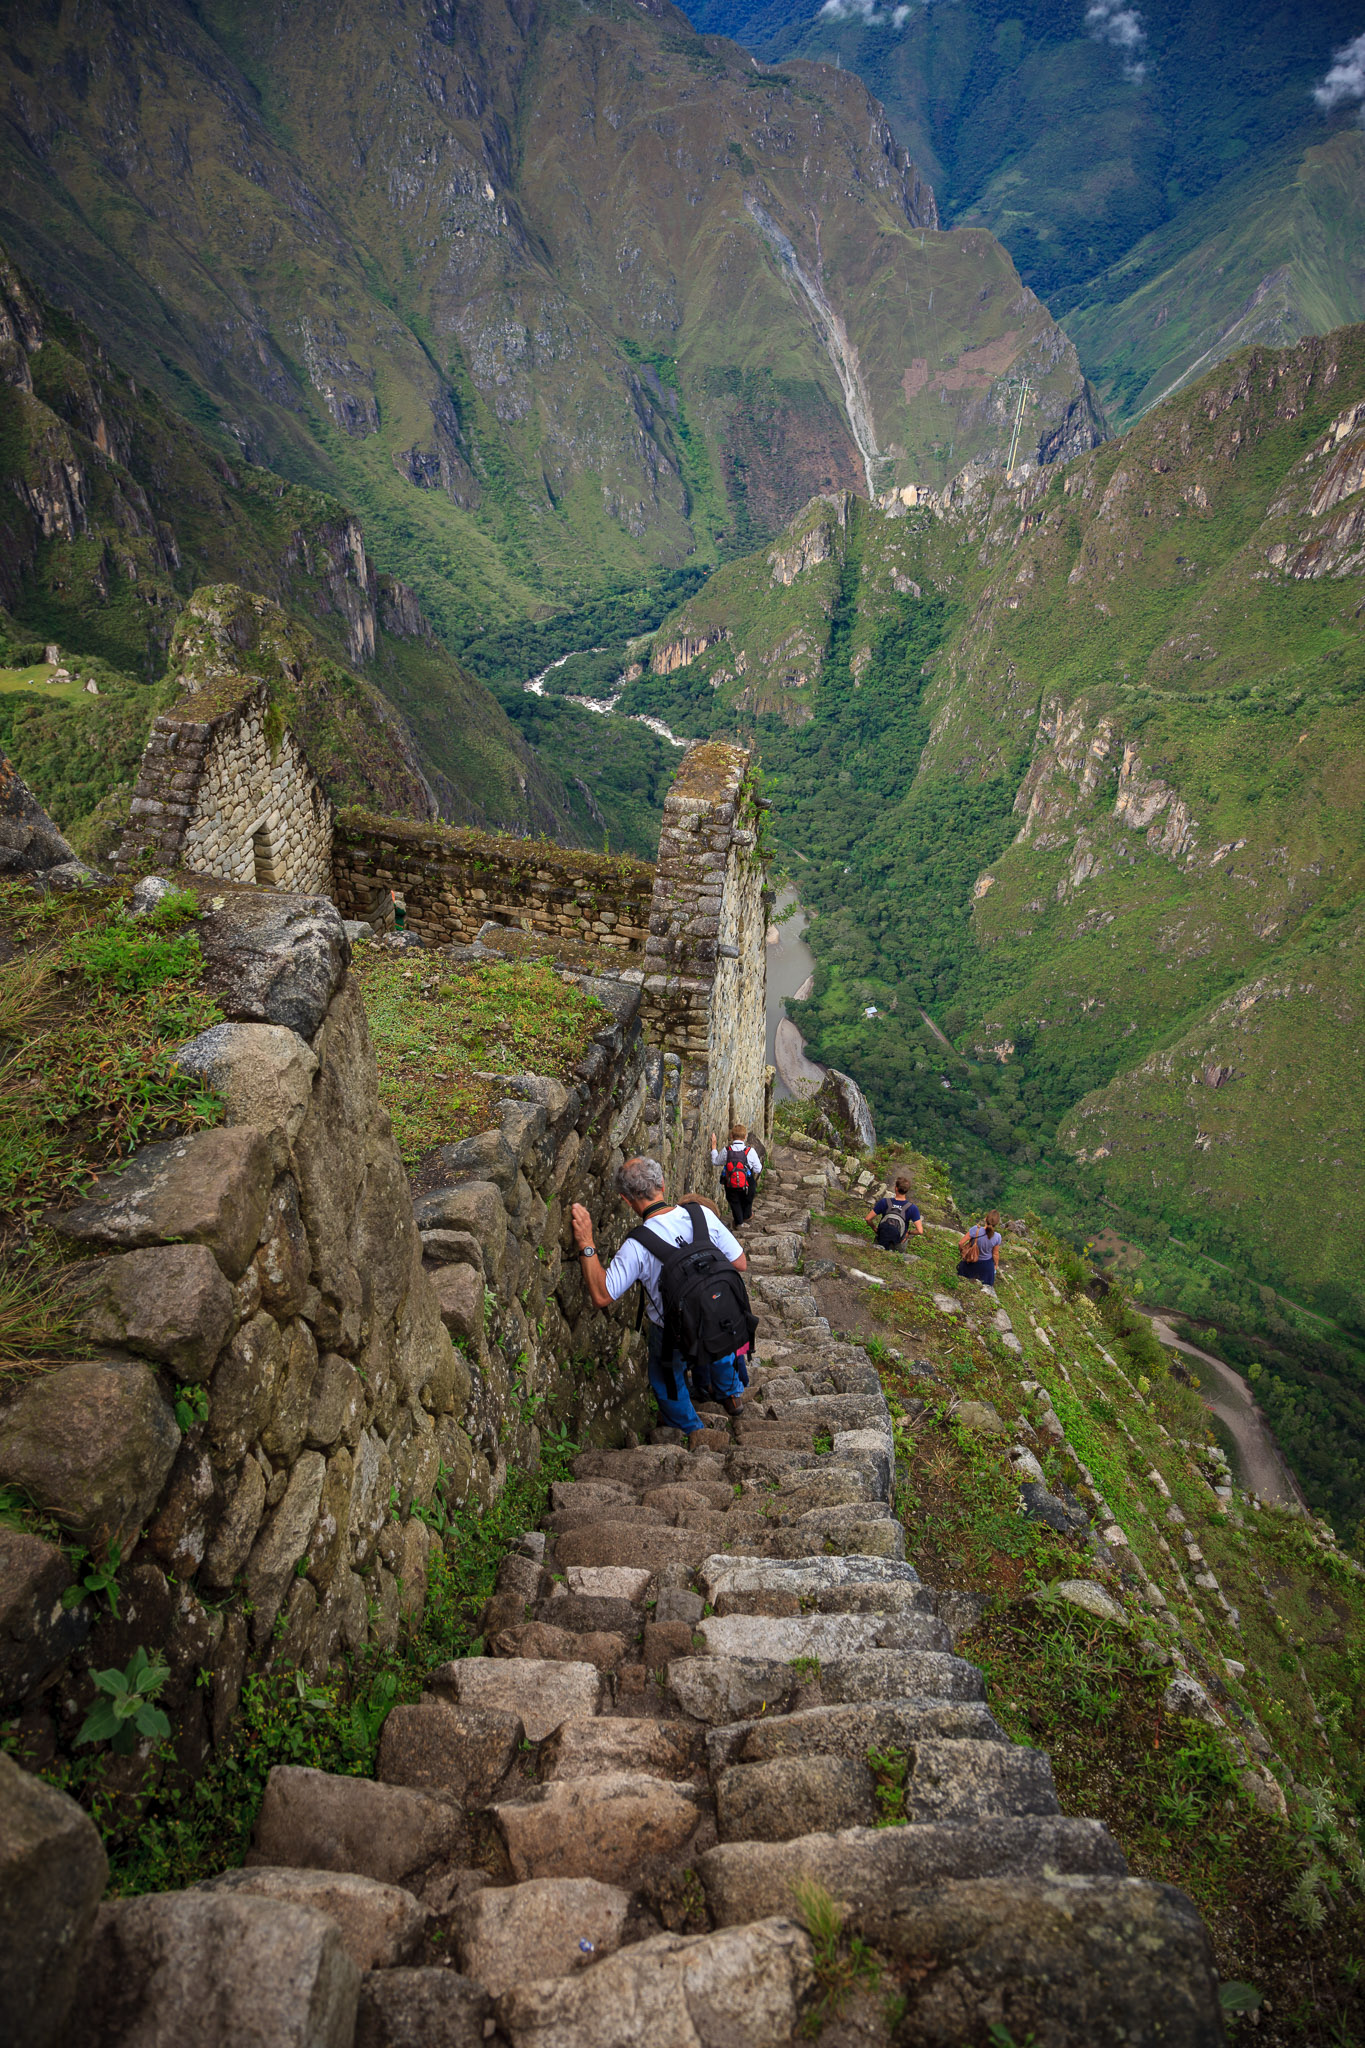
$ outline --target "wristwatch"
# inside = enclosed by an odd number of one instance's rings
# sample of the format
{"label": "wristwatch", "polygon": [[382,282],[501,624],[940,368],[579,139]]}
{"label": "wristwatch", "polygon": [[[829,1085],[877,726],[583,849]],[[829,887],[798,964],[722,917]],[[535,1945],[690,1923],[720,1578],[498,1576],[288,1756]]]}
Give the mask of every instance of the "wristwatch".
{"label": "wristwatch", "polygon": [[591,1256],[595,1258],[597,1254],[595,1246],[589,1245],[579,1248],[578,1255],[582,1258]]}

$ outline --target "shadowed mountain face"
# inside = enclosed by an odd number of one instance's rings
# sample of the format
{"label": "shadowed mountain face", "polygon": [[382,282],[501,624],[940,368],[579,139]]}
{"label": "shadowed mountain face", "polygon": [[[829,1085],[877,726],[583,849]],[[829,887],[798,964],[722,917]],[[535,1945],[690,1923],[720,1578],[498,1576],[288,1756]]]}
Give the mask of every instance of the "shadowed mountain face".
{"label": "shadowed mountain face", "polygon": [[1304,9],[1276,0],[1099,0],[944,0],[904,6],[852,0],[693,0],[695,25],[733,36],[771,64],[799,57],[844,65],[880,98],[895,134],[932,180],[945,223],[985,225],[1003,240],[1024,278],[1066,325],[1115,425],[1121,425],[1183,375],[1195,374],[1250,341],[1285,342],[1361,318],[1365,305],[1358,251],[1365,222],[1365,161],[1349,98],[1333,111],[1313,100],[1337,49],[1359,34],[1364,17],[1344,0]]}
{"label": "shadowed mountain face", "polygon": [[815,490],[941,479],[1007,449],[1017,381],[1027,371],[1036,400],[1027,431],[1055,457],[1093,444],[1101,432],[1072,349],[988,232],[938,233],[933,196],[858,79],[801,63],[774,75],[731,44],[696,37],[673,7],[474,4],[300,6],[99,4],[16,12],[0,57],[0,225],[19,264],[180,408],[286,477],[338,492],[362,515],[377,560],[413,583],[437,626],[462,638],[480,626],[773,531]]}

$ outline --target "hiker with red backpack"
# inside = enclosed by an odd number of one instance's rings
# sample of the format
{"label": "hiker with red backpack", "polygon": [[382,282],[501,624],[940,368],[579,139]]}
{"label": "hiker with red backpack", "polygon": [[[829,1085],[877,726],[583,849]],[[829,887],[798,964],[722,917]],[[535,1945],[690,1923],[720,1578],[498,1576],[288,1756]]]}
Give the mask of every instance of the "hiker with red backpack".
{"label": "hiker with red backpack", "polygon": [[596,1250],[591,1215],[582,1204],[574,1203],[570,1219],[584,1279],[593,1306],[606,1310],[638,1282],[642,1290],[642,1312],[648,1323],[648,1376],[664,1425],[685,1431],[690,1448],[699,1448],[703,1430],[687,1382],[687,1372],[731,1414],[742,1413],[742,1393],[749,1380],[746,1359],[758,1328],[741,1275],[748,1265],[743,1248],[718,1219],[709,1221],[700,1203],[671,1204],[665,1196],[663,1168],[650,1157],[627,1160],[617,1174],[618,1193],[640,1219],[604,1271]]}
{"label": "hiker with red backpack", "polygon": [[748,1144],[748,1128],[740,1123],[731,1125],[729,1142],[723,1154],[718,1150],[715,1131],[711,1133],[711,1164],[720,1168],[721,1184],[730,1206],[733,1226],[737,1229],[748,1221],[751,1214],[757,1180],[762,1171],[762,1162],[756,1150]]}

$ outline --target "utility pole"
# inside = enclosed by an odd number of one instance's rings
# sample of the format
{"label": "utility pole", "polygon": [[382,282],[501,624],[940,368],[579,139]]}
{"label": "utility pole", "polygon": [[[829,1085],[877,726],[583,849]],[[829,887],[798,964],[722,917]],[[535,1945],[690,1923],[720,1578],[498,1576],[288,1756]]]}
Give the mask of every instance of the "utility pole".
{"label": "utility pole", "polygon": [[1021,432],[1023,411],[1029,392],[1029,377],[1025,374],[1020,391],[1007,463],[1007,479],[1013,475]]}

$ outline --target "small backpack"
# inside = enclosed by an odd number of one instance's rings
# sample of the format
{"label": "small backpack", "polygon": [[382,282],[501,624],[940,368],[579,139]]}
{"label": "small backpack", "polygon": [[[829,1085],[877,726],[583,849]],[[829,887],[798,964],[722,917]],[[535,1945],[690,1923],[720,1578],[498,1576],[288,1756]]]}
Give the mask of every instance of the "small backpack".
{"label": "small backpack", "polygon": [[727,1191],[743,1193],[750,1189],[752,1178],[746,1148],[738,1154],[728,1148],[722,1166],[721,1181]]}
{"label": "small backpack", "polygon": [[[887,1214],[879,1219],[874,1239],[881,1248],[892,1251],[900,1249],[908,1236],[909,1228],[908,1208],[911,1200],[908,1196],[903,1203],[893,1198]],[[895,1233],[884,1236],[884,1232]]]}
{"label": "small backpack", "polygon": [[[642,1225],[628,1235],[659,1260],[661,1270],[659,1287],[664,1314],[664,1355],[667,1360],[676,1349],[694,1369],[704,1374],[713,1362],[736,1355],[742,1346],[752,1345],[758,1327],[742,1276],[711,1240],[704,1211],[698,1203],[684,1205],[692,1224],[692,1243],[673,1246]],[[746,1362],[735,1360],[742,1384],[748,1383]]]}

